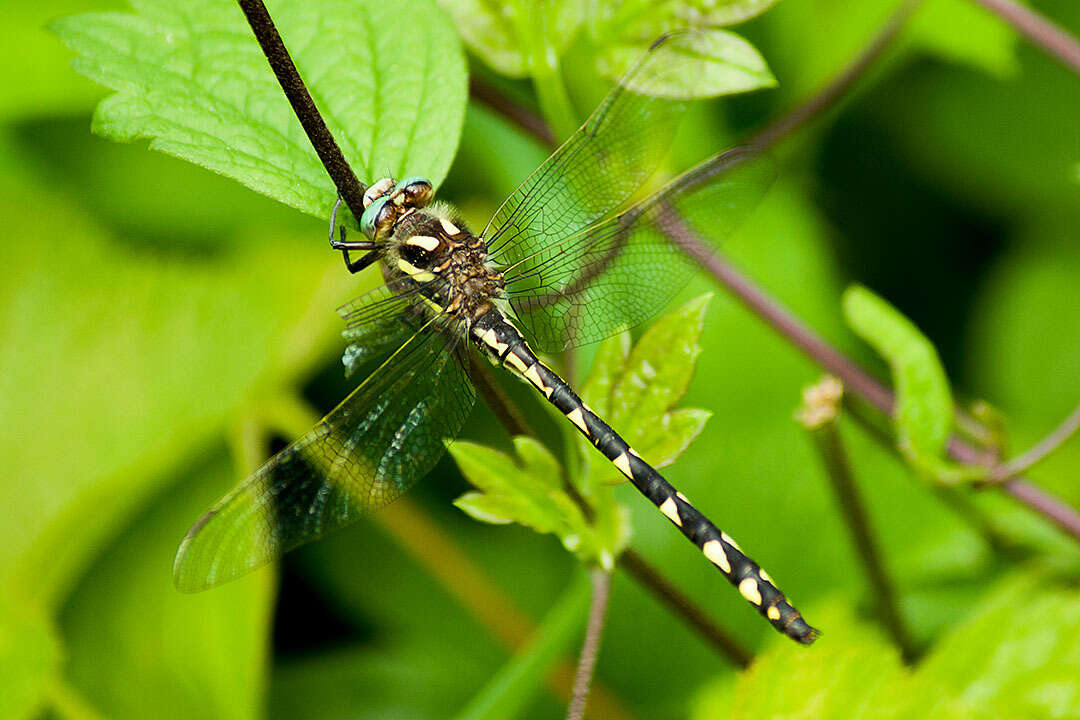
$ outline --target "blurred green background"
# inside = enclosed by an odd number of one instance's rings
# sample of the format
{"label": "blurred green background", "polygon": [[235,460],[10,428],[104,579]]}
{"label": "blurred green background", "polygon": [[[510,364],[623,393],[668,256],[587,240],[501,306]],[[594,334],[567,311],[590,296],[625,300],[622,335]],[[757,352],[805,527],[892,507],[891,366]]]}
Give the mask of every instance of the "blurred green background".
{"label": "blurred green background", "polygon": [[[262,431],[277,439],[295,393],[325,412],[353,387],[341,376],[338,304],[373,286],[374,274],[349,278],[325,245],[325,224],[185,161],[90,134],[93,108],[111,93],[70,69],[72,53],[44,26],[63,15],[132,7],[110,0],[1,1],[0,54],[8,79],[0,91],[0,466],[0,717],[451,718],[474,697],[581,571],[551,536],[473,522],[450,504],[468,487],[448,458],[398,506],[287,557],[280,567],[194,597],[177,594],[171,585],[172,556],[186,528],[257,460],[237,450]],[[813,649],[788,648],[631,487],[617,489],[633,516],[633,545],[739,640],[767,655],[744,676],[619,571],[616,575],[591,718],[777,717],[781,707],[802,708],[805,717],[849,717],[857,698],[934,697],[962,708],[955,717],[1080,717],[1080,603],[1077,547],[1004,498],[987,492],[972,498],[985,518],[1022,550],[1002,554],[859,425],[841,427],[911,631],[929,659],[911,674],[876,630],[873,603],[812,443],[792,417],[802,390],[822,372],[720,291],[710,306],[697,373],[684,404],[713,411],[705,432],[670,470],[669,478],[751,551],[826,635]],[[983,397],[1005,414],[1010,452],[1020,452],[1051,429],[1080,400],[1080,80],[967,0],[926,0],[895,45],[839,107],[777,150],[782,173],[760,210],[729,245],[734,262],[828,338],[885,378],[887,367],[842,326],[839,293],[856,280],[887,298],[931,337],[942,357],[959,403]],[[671,154],[672,171],[718,151],[791,108],[836,74],[867,43],[896,4],[882,0],[785,0],[736,30],[758,47],[780,84],[774,89],[695,106]],[[476,231],[548,150],[484,106],[471,101],[440,197],[456,204]],[[1080,443],[1073,442],[1028,475],[1031,480],[1080,507]],[[587,62],[567,62],[566,82],[582,119],[601,83]],[[486,408],[478,407],[463,436],[506,449],[509,441]],[[1080,33],[1080,5],[1071,0],[1031,3],[1074,33]],[[564,700],[546,684],[518,717],[561,717]],[[532,104],[528,82],[502,80],[467,46],[470,69]],[[503,385],[536,422],[550,423],[528,390],[510,380]],[[568,41],[567,58],[592,59],[585,29]],[[699,277],[681,299],[715,289]]]}

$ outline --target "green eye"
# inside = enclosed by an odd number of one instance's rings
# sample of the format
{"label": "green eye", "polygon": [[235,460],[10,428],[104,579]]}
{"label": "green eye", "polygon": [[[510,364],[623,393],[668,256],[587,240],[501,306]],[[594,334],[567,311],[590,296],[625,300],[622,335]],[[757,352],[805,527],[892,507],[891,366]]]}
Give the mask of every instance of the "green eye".
{"label": "green eye", "polygon": [[379,239],[387,233],[393,217],[393,206],[389,205],[389,196],[383,196],[373,201],[365,210],[361,219],[361,231],[368,237],[373,240]]}

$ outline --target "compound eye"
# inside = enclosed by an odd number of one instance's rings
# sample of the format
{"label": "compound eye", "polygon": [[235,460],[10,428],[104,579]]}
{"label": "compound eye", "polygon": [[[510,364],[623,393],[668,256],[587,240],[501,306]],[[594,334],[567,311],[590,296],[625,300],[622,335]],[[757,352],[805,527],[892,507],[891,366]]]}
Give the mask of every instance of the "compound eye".
{"label": "compound eye", "polygon": [[401,181],[396,185],[394,193],[398,198],[397,202],[405,207],[421,208],[430,204],[434,194],[434,190],[430,181],[425,178],[417,177],[411,177]]}
{"label": "compound eye", "polygon": [[372,240],[376,240],[384,238],[389,234],[397,217],[396,208],[390,204],[388,195],[374,200],[363,213],[361,220],[361,231]]}
{"label": "compound eye", "polygon": [[390,178],[383,178],[368,188],[363,197],[363,204],[365,209],[369,207],[376,199],[389,193],[394,186],[394,181]]}

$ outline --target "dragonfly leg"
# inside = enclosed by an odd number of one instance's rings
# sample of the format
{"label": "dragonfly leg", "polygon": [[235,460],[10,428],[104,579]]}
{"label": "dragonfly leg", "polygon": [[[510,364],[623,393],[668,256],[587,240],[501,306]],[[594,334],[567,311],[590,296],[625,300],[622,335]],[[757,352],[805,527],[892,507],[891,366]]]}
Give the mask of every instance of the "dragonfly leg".
{"label": "dragonfly leg", "polygon": [[[345,264],[350,273],[354,274],[369,266],[378,259],[379,255],[376,251],[377,243],[368,240],[362,241],[346,241],[346,229],[344,225],[338,227],[340,239],[335,239],[334,230],[336,223],[336,214],[344,198],[339,194],[331,214],[328,238],[331,248],[342,252]],[[354,261],[350,258],[349,251],[366,251],[365,255]]]}

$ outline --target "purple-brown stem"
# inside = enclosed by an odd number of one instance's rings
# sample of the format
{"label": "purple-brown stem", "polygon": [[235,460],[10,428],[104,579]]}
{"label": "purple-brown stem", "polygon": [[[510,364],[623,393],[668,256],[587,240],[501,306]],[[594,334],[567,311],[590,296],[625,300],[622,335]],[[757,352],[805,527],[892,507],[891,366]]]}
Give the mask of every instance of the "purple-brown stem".
{"label": "purple-brown stem", "polygon": [[1013,0],[973,0],[1001,18],[1047,53],[1053,56],[1075,73],[1080,74],[1080,41],[1044,16],[1032,9]]}
{"label": "purple-brown stem", "polygon": [[585,709],[589,693],[589,689],[598,657],[603,628],[609,605],[611,574],[600,567],[592,567],[590,571],[592,594],[590,609],[586,631],[575,676],[571,697],[566,716],[566,720],[582,720],[585,715]]}
{"label": "purple-brown stem", "polygon": [[[722,285],[769,325],[829,372],[841,378],[845,386],[884,413],[891,415],[895,396],[886,386],[825,340],[704,242],[690,235],[673,240],[689,255],[693,257]],[[918,5],[919,0],[905,0],[889,18],[866,48],[831,82],[820,91],[754,136],[750,143],[764,148],[777,144],[833,106],[854,87],[855,83],[884,52],[898,35]],[[1045,517],[1074,538],[1080,541],[1080,514],[1046,492],[1017,477],[995,485],[1035,512]],[[977,448],[954,435],[947,445],[948,455],[961,462],[991,466],[996,464],[995,453]],[[1023,17],[1031,24],[1030,16],[1006,0],[975,0],[1013,11],[1015,17]],[[521,127],[540,140],[547,136],[536,131],[534,122]],[[1066,35],[1065,48],[1076,44]],[[476,98],[498,111],[486,98]],[[528,111],[516,105],[516,114]],[[1050,37],[1045,32],[1039,36],[1045,40]]]}

